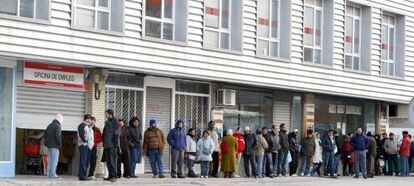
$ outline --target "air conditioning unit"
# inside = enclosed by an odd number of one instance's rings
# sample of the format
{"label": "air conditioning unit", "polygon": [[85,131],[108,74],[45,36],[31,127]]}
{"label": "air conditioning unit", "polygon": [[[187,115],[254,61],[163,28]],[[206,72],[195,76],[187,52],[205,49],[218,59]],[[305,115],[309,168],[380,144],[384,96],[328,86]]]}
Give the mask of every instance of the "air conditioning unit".
{"label": "air conditioning unit", "polygon": [[236,105],[236,90],[224,89],[221,89],[217,90],[216,98],[218,106],[219,105]]}

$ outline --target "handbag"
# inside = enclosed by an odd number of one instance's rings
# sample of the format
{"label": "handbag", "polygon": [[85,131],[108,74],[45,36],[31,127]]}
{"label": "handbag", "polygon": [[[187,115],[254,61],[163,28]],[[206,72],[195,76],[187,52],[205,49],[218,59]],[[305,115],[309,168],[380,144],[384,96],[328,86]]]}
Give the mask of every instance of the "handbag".
{"label": "handbag", "polygon": [[206,155],[212,154],[211,153],[211,152],[210,148],[206,148],[204,144],[205,139],[203,139],[203,146],[202,153]]}

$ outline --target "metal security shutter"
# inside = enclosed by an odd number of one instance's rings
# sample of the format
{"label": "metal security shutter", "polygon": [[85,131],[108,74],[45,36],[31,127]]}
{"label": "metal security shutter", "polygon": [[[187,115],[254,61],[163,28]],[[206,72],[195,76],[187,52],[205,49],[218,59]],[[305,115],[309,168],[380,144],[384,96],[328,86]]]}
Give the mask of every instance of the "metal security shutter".
{"label": "metal security shutter", "polygon": [[[171,120],[172,94],[171,89],[150,87],[147,87],[146,92],[146,118],[148,122],[151,119],[156,119],[159,127],[163,132],[166,139],[168,134],[171,129]],[[164,171],[170,171],[170,148],[167,142],[164,148],[163,160],[164,166]],[[152,172],[148,158],[146,158],[145,167],[145,172]]]}
{"label": "metal security shutter", "polygon": [[291,126],[290,119],[291,114],[290,113],[290,104],[289,102],[275,101],[273,106],[274,108],[274,120],[273,118],[274,124],[275,124],[279,126],[281,123],[285,123],[288,129],[289,130]]}
{"label": "metal security shutter", "polygon": [[55,117],[56,113],[61,113],[64,117],[64,121],[62,125],[62,130],[71,131],[76,131],[78,125],[82,122],[85,111],[85,92],[80,91],[62,90],[43,88],[19,86],[17,88],[17,127],[27,129],[39,129],[44,130],[47,126]]}

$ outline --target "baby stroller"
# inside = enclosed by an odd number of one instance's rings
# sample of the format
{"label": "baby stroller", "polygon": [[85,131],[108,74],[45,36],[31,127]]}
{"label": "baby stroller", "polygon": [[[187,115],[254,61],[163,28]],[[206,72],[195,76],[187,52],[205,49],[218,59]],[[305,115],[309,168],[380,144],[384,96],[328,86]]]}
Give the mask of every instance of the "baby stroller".
{"label": "baby stroller", "polygon": [[39,153],[39,140],[30,138],[26,140],[24,147],[25,161],[24,160],[23,174],[40,175],[44,174],[43,173],[42,162],[42,157]]}

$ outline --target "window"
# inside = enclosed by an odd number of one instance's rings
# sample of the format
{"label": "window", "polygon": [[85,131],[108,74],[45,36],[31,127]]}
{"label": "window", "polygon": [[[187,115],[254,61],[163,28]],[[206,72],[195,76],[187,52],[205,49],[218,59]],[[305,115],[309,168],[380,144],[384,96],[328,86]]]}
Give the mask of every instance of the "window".
{"label": "window", "polygon": [[157,38],[165,40],[186,42],[186,39],[187,5],[185,0],[145,0],[145,11],[144,24],[145,26],[144,35],[148,37]]}
{"label": "window", "polygon": [[121,32],[123,31],[123,1],[117,0],[74,0],[74,26],[80,28],[89,28],[101,30]]}
{"label": "window", "polygon": [[278,0],[261,0],[263,1],[258,1],[257,8],[257,54],[262,56],[266,56],[279,57],[279,30],[278,26],[279,22],[279,14],[280,10],[279,9],[280,5]]}
{"label": "window", "polygon": [[313,63],[318,64],[322,64],[322,36],[321,38],[322,32],[322,8],[323,4],[322,0],[305,0],[304,19],[304,61]]}
{"label": "window", "polygon": [[345,40],[345,68],[356,70],[360,70],[361,68],[361,21],[362,11],[361,7],[360,7],[353,5],[347,5],[346,11]]}
{"label": "window", "polygon": [[0,0],[0,13],[14,15],[27,18],[43,20],[49,20],[49,4],[50,0]]}
{"label": "window", "polygon": [[396,28],[396,17],[390,15],[384,14],[382,18],[381,39],[381,70],[381,74],[383,75],[394,76],[395,74],[395,58],[394,56],[395,52],[395,48],[396,34],[395,30]]}

